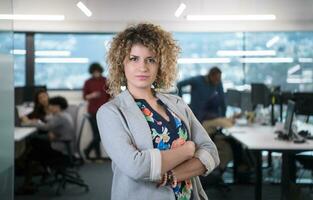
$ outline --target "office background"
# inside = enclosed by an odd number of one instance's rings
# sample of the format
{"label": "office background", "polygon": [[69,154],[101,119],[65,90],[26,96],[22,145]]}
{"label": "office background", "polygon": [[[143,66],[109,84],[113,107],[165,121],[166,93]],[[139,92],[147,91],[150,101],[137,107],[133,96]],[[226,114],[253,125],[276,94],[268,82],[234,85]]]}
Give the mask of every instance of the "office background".
{"label": "office background", "polygon": [[[74,104],[82,103],[81,90],[84,81],[89,77],[88,70],[89,64],[96,61],[106,67],[105,59],[110,40],[116,32],[124,29],[127,25],[138,22],[147,21],[159,24],[166,29],[172,32],[182,48],[179,63],[179,81],[200,74],[205,74],[211,66],[216,65],[222,69],[224,88],[243,87],[253,82],[263,83],[273,85],[280,85],[282,90],[308,92],[313,92],[313,0],[279,0],[275,1],[267,0],[258,1],[254,0],[223,0],[219,1],[207,0],[174,0],[170,1],[162,0],[157,1],[147,0],[128,1],[120,0],[89,0],[83,1],[93,13],[89,18],[76,7],[77,0],[26,0],[1,0],[0,14],[41,14],[64,15],[65,19],[60,21],[16,20],[0,19],[0,88],[1,142],[1,159],[8,163],[9,168],[1,170],[1,180],[5,180],[8,186],[13,179],[13,159],[14,145],[12,133],[13,129],[14,86],[46,85],[50,95],[61,94]],[[268,21],[190,21],[185,18],[192,14],[274,14],[277,19]],[[181,3],[185,3],[187,7],[180,17],[175,17],[174,12]],[[252,51],[257,53],[251,56],[238,55],[238,51]],[[13,188],[7,186],[5,195],[13,192]]]}

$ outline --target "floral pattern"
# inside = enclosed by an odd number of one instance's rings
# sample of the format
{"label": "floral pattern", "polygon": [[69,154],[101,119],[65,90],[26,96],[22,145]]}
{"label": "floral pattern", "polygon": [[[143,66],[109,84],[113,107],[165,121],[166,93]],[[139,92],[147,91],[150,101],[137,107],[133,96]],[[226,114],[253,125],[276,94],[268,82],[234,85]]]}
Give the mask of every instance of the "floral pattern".
{"label": "floral pattern", "polygon": [[[138,106],[142,112],[145,118],[148,123],[151,130],[152,139],[154,147],[159,149],[164,150],[173,149],[183,145],[189,138],[187,130],[185,125],[181,119],[173,112],[160,100],[157,102],[164,107],[168,116],[170,120],[168,121],[160,115],[143,99],[137,99],[136,102]],[[177,183],[177,186],[173,190],[173,191],[177,200],[192,200],[192,184],[190,179]]]}

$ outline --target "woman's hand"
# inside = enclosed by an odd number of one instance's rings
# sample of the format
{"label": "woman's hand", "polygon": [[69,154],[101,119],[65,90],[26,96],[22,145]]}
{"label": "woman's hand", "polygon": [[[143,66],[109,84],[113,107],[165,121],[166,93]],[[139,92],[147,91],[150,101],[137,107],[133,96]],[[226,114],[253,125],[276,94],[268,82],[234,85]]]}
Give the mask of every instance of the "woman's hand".
{"label": "woman's hand", "polygon": [[186,143],[181,147],[184,147],[186,152],[186,154],[190,160],[193,156],[194,157],[196,146],[195,148],[195,143],[192,141],[186,141]]}

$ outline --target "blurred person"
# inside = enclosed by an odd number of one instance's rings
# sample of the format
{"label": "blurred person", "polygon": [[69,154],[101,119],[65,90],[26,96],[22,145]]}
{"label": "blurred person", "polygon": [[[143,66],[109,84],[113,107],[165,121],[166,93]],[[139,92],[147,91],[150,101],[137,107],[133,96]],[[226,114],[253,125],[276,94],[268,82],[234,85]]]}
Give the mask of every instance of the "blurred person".
{"label": "blurred person", "polygon": [[214,66],[209,71],[207,75],[203,76],[202,75],[198,76],[192,77],[188,79],[178,82],[177,87],[179,96],[182,96],[182,88],[186,86],[191,86],[191,93],[190,91],[191,99],[190,106],[195,115],[201,122],[207,119],[213,119],[219,117],[225,117],[226,111],[225,99],[222,81],[221,80],[221,76],[222,72],[218,67]]}
{"label": "blurred person", "polygon": [[201,123],[216,145],[219,153],[220,159],[220,164],[217,169],[220,177],[225,170],[229,162],[233,159],[233,155],[232,148],[226,137],[221,134],[217,134],[218,132],[218,128],[228,128],[234,125],[234,118],[225,118],[226,112],[226,108],[224,91],[221,79],[222,71],[218,67],[214,66],[208,72],[205,76],[199,75],[201,76],[192,77],[186,80],[181,81],[177,84],[178,90],[179,95],[182,96],[182,88],[186,86],[191,86],[191,92],[190,90],[191,98],[190,107],[194,112],[196,116]]}
{"label": "blurred person", "polygon": [[95,152],[96,159],[101,159],[100,144],[101,141],[97,124],[96,119],[96,113],[99,107],[110,99],[110,95],[107,92],[108,89],[107,84],[107,80],[103,75],[102,77],[103,70],[102,66],[98,63],[92,63],[89,68],[89,72],[92,77],[85,82],[83,89],[83,95],[84,99],[88,101],[88,107],[89,119],[91,126],[93,135],[92,139],[88,145],[84,150],[84,152],[86,159],[90,159],[90,153],[93,149]]}
{"label": "blurred person", "polygon": [[41,135],[41,137],[35,137],[30,140],[31,146],[31,150],[27,153],[26,158],[27,156],[26,172],[23,186],[17,190],[17,194],[30,194],[35,193],[36,189],[32,183],[33,169],[32,170],[33,161],[41,162],[42,166],[47,166],[49,162],[55,158],[59,158],[67,154],[67,149],[66,145],[63,141],[72,141],[74,138],[74,125],[73,120],[69,113],[65,111],[68,106],[67,100],[63,97],[59,96],[58,97],[49,98],[49,112],[51,112],[51,117],[47,118],[47,122],[37,121],[34,125],[40,130],[49,132],[45,135]]}
{"label": "blurred person", "polygon": [[45,122],[46,120],[46,118],[49,114],[50,113],[49,108],[49,97],[47,91],[43,89],[37,91],[34,97],[34,108],[32,112],[25,116],[22,116],[21,119],[23,124],[30,124],[33,122],[37,123],[35,122],[38,120],[42,120],[40,121]]}

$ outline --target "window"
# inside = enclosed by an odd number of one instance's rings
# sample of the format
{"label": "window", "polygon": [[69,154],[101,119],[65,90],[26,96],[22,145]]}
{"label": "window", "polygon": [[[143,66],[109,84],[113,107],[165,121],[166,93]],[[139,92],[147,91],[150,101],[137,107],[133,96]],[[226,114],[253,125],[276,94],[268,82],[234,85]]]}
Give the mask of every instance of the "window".
{"label": "window", "polygon": [[12,52],[11,52],[14,56],[14,86],[25,86],[26,82],[26,39],[26,35],[23,33],[14,33],[14,48]]}
{"label": "window", "polygon": [[227,56],[221,54],[221,51],[230,50],[241,50],[243,45],[242,33],[175,33],[174,36],[178,42],[182,50],[179,61],[179,81],[196,75],[203,75],[207,74],[209,69],[213,66],[218,66],[222,71],[223,81],[224,85],[229,86],[237,85],[243,83],[243,72],[241,63]]}
{"label": "window", "polygon": [[93,62],[100,62],[106,71],[105,57],[109,41],[111,40],[113,34],[35,34],[35,85],[46,85],[50,89],[81,89],[85,80],[89,78],[88,67]]}
{"label": "window", "polygon": [[297,91],[313,91],[313,85],[313,32],[261,32],[255,33],[251,32],[246,34],[246,49],[253,50],[271,50],[276,55],[270,56],[262,56],[258,63],[254,63],[254,58],[250,58],[246,64],[246,76],[247,83],[256,82],[264,83],[274,85],[280,85],[282,90]]}
{"label": "window", "polygon": [[[222,72],[224,87],[226,89],[235,85],[249,84],[253,82],[260,82],[275,85],[281,85],[283,90],[300,91],[313,91],[313,32],[240,32],[208,33],[191,33],[174,32],[174,37],[178,42],[181,48],[181,53],[178,62],[179,74],[178,81],[197,75],[205,75],[212,66],[217,66],[221,68]],[[36,85],[46,85],[50,89],[78,89],[82,88],[84,81],[89,77],[88,70],[89,65],[93,62],[100,62],[103,66],[106,74],[106,66],[105,57],[109,41],[113,38],[113,34],[71,34],[35,33],[35,72],[34,77]],[[15,54],[15,77],[16,85],[21,85],[25,84],[25,55],[19,55]],[[25,49],[25,34],[15,34],[16,45],[15,49]],[[237,53],[247,53],[251,51],[253,55],[241,55]]]}

